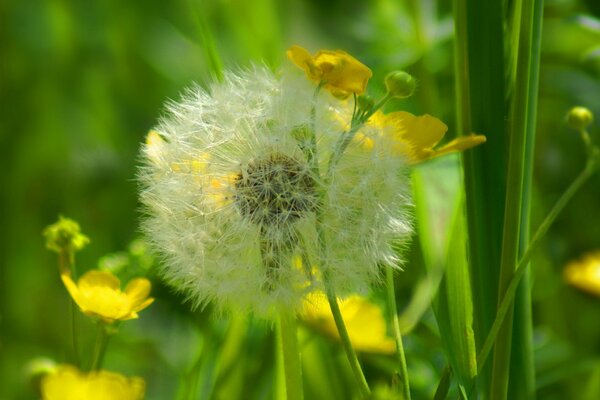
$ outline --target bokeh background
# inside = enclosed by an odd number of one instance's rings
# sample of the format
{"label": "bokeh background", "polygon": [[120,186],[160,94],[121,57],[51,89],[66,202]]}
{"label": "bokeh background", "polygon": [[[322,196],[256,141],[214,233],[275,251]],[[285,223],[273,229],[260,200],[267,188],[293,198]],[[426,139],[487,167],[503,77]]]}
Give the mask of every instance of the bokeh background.
{"label": "bokeh background", "polygon": [[[0,235],[0,399],[28,399],[36,396],[27,379],[26,364],[38,356],[63,361],[68,343],[68,297],[58,276],[55,255],[45,249],[41,231],[61,214],[76,219],[93,242],[76,259],[80,272],[95,267],[104,255],[127,250],[138,235],[139,206],[135,179],[140,143],[161,114],[165,101],[176,98],[192,81],[204,86],[212,80],[206,49],[208,31],[227,69],[263,62],[275,69],[285,61],[285,49],[295,43],[315,51],[321,48],[345,49],[373,69],[372,94],[382,94],[384,73],[394,69],[406,69],[420,81],[417,93],[409,102],[389,104],[388,109],[403,108],[416,113],[431,113],[445,120],[454,135],[453,46],[452,3],[447,0],[334,0],[254,0],[126,1],[10,0],[0,2]],[[597,173],[561,215],[533,259],[533,281],[536,370],[539,399],[572,399],[585,382],[600,382],[600,299],[568,287],[561,275],[566,263],[592,250],[600,250],[600,178]],[[534,228],[583,166],[586,153],[576,133],[564,126],[564,113],[574,105],[588,106],[600,120],[600,3],[596,0],[547,0],[545,7],[533,201]],[[164,286],[149,267],[157,302],[143,313],[142,319],[124,324],[111,343],[105,367],[130,375],[138,375],[147,379],[147,399],[170,399],[176,396],[181,377],[191,372],[210,377],[210,362],[225,345],[228,320],[214,317],[209,309],[191,311],[181,298]],[[232,388],[212,391],[213,398],[235,398],[229,391],[242,390],[251,398],[270,398],[273,377],[273,335],[269,326],[250,322],[242,348],[227,349],[241,366],[226,377]],[[444,363],[433,319],[427,313],[422,323],[405,339],[415,398],[430,398]],[[313,398],[346,398],[344,383],[351,376],[336,343],[315,341],[315,353],[324,354],[330,370],[315,371]],[[409,300],[417,280],[424,274],[416,239],[398,291],[400,299]],[[393,360],[386,356],[362,355],[370,381],[393,371]],[[91,346],[93,326],[83,326],[84,344]],[[597,121],[591,128],[593,138],[600,143],[600,127]],[[200,391],[211,393],[200,381]]]}

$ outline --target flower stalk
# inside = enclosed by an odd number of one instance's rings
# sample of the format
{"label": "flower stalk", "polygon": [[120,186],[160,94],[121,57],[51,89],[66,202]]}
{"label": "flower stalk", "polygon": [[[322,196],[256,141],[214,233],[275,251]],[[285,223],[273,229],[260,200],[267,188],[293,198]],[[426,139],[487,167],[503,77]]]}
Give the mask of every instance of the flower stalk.
{"label": "flower stalk", "polygon": [[396,345],[396,354],[398,358],[398,365],[400,369],[399,374],[400,372],[402,391],[404,400],[410,400],[411,398],[408,372],[402,337],[399,324],[398,315],[395,292],[393,270],[392,266],[386,266],[386,286],[388,298],[388,304],[390,309],[392,328]]}
{"label": "flower stalk", "polygon": [[97,330],[96,339],[90,370],[95,371],[101,369],[105,353],[107,348],[109,337],[107,330],[107,325],[101,318],[97,322]]}

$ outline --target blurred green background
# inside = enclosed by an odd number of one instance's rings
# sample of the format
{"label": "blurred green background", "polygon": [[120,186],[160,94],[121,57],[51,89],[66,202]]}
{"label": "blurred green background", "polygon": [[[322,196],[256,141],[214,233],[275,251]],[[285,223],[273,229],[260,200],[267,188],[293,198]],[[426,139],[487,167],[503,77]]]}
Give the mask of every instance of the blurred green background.
{"label": "blurred green background", "polygon": [[[297,43],[314,51],[323,48],[347,50],[374,70],[370,93],[381,94],[383,75],[393,69],[406,69],[420,81],[417,93],[409,102],[388,104],[389,110],[401,107],[417,113],[432,113],[447,122],[454,136],[453,46],[452,3],[446,0],[368,1],[271,0],[129,1],[12,0],[0,2],[0,156],[3,166],[0,176],[0,399],[35,399],[23,369],[32,358],[43,356],[63,361],[68,343],[68,298],[57,273],[55,254],[45,250],[41,231],[61,214],[76,219],[93,242],[77,256],[80,271],[95,268],[101,255],[125,250],[138,235],[139,206],[135,178],[140,143],[160,115],[166,100],[175,99],[192,81],[203,85],[212,80],[203,33],[209,30],[226,69],[262,62],[275,68],[285,61],[285,48]],[[539,399],[570,399],[595,374],[600,382],[600,300],[571,288],[562,281],[562,269],[568,261],[600,247],[600,176],[596,175],[563,213],[534,257],[534,313],[537,380]],[[584,149],[577,135],[564,126],[564,113],[574,105],[588,106],[600,120],[600,3],[596,0],[547,0],[545,10],[532,225],[536,226],[584,164]],[[124,324],[111,343],[105,367],[147,379],[147,399],[174,399],[181,375],[194,371],[210,377],[218,349],[226,345],[228,320],[211,316],[210,309],[194,312],[157,279],[153,278],[156,303],[142,313],[142,319]],[[248,398],[269,398],[274,373],[271,362],[273,337],[269,326],[251,323],[240,348],[229,349],[240,366],[226,378],[249,391]],[[415,398],[430,398],[444,363],[434,321],[428,313],[422,323],[406,339],[407,355]],[[352,378],[337,345],[319,340],[311,342],[330,370],[307,398],[346,398],[344,382]],[[417,279],[425,273],[415,244],[399,288],[400,308],[408,302]],[[393,360],[386,356],[363,355],[369,380],[375,382],[393,372]],[[91,325],[83,327],[84,345],[92,346]],[[600,128],[597,122],[590,128],[593,138],[600,143]],[[214,398],[235,398],[225,390],[216,390]],[[314,335],[309,331],[302,331],[311,341]]]}

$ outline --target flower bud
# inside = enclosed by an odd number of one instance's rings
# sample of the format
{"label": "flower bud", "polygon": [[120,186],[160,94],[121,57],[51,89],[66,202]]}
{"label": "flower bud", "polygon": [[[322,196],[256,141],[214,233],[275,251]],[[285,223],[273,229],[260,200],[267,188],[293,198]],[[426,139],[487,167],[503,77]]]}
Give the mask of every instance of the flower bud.
{"label": "flower bud", "polygon": [[77,222],[71,219],[60,216],[57,222],[47,227],[43,232],[46,239],[46,247],[51,250],[59,253],[63,251],[79,251],[89,243],[89,238],[81,233],[79,225]]}
{"label": "flower bud", "polygon": [[409,74],[403,71],[391,71],[385,78],[385,85],[387,90],[393,97],[400,98],[406,98],[410,97],[414,93],[416,85],[415,79]]}
{"label": "flower bud", "polygon": [[357,97],[357,101],[358,109],[362,111],[369,111],[373,108],[375,103],[373,99],[370,96],[366,95],[361,95]]}
{"label": "flower bud", "polygon": [[568,112],[567,117],[567,124],[572,128],[576,130],[585,130],[593,121],[593,114],[588,108],[577,106],[579,107],[574,107]]}

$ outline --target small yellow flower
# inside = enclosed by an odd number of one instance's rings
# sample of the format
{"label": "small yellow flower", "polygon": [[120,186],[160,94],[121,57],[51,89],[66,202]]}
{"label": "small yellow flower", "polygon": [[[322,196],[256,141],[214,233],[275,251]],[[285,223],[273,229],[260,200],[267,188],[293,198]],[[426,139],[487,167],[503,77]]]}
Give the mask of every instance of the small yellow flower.
{"label": "small yellow flower", "polygon": [[129,378],[117,373],[102,370],[89,373],[84,373],[72,366],[68,365],[60,365],[54,371],[47,374],[42,380],[41,391],[43,400],[139,400],[143,399],[145,390],[145,383],[141,378],[135,377]]}
{"label": "small yellow flower", "polygon": [[339,50],[332,51],[328,50],[320,50],[314,57],[305,49],[294,44],[286,53],[288,58],[296,65],[304,71],[309,79],[318,83],[322,83],[324,87],[337,97],[344,98],[353,93],[359,95],[365,92],[368,81],[372,75],[372,71],[366,66],[346,52]]}
{"label": "small yellow flower", "polygon": [[56,252],[71,251],[79,251],[89,243],[89,238],[81,233],[79,224],[75,221],[71,219],[59,216],[59,220],[55,223],[45,228],[43,234],[46,239],[46,247],[51,250]]}
{"label": "small yellow flower", "polygon": [[587,254],[580,260],[573,261],[568,264],[564,271],[565,280],[571,285],[579,289],[594,295],[600,297],[600,250],[592,253]]}
{"label": "small yellow flower", "polygon": [[[376,353],[390,354],[395,351],[395,341],[386,335],[386,324],[381,309],[364,298],[357,295],[353,295],[338,301],[340,309],[353,347],[360,351]],[[307,297],[303,308],[302,317],[308,324],[326,335],[339,340],[339,336],[327,298],[323,293],[316,292]]]}
{"label": "small yellow flower", "polygon": [[130,281],[123,293],[120,289],[120,280],[110,273],[105,271],[91,270],[84,274],[75,285],[69,273],[61,273],[62,280],[71,296],[82,312],[90,316],[102,318],[105,322],[110,323],[116,320],[125,320],[138,318],[138,312],[149,306],[155,300],[148,297],[151,287],[150,281],[145,278],[137,278]]}
{"label": "small yellow flower", "polygon": [[[444,136],[448,128],[442,121],[430,115],[416,116],[406,111],[399,111],[386,114],[378,111],[368,120],[367,125],[383,128],[383,133],[392,135],[394,144],[392,150],[397,153],[406,155],[409,161],[414,164],[453,152],[462,151],[478,145],[487,141],[484,135],[472,135],[459,137],[439,148],[433,149]],[[373,146],[371,139],[361,134],[355,138],[362,141],[364,147],[369,148]]]}

